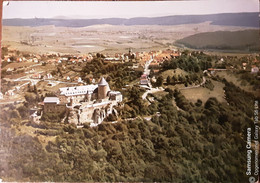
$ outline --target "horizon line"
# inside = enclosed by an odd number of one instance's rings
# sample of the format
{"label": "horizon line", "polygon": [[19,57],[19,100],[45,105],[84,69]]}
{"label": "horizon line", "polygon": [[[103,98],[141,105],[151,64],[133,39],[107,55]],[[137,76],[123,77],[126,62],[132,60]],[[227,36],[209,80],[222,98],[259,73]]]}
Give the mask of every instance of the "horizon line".
{"label": "horizon line", "polygon": [[[20,18],[19,17],[15,18],[3,18],[2,16],[2,20],[15,19],[50,19],[67,20],[76,20],[83,19],[81,20],[96,19],[125,19],[142,18],[152,18],[163,17],[180,16],[193,16],[212,15],[229,14],[234,14],[251,13],[258,13],[260,18],[260,12],[254,11],[250,12],[239,12],[221,13],[203,14],[179,14],[167,15],[149,16],[140,16],[127,18],[123,17],[103,17],[83,18],[79,18],[83,16],[81,16],[78,18],[74,18],[70,16],[66,16],[60,15],[53,17],[42,17]],[[64,17],[66,18],[58,18],[59,16]]]}

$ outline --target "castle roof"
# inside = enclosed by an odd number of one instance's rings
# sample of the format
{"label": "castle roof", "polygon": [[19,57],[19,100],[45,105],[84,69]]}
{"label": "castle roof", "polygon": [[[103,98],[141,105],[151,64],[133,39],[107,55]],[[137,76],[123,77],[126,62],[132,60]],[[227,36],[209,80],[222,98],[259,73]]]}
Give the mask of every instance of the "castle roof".
{"label": "castle roof", "polygon": [[68,87],[64,87],[59,89],[60,91],[60,95],[70,96],[79,95],[84,95],[88,93],[90,94],[94,92],[94,90],[99,86],[97,85],[83,85],[85,86],[80,86]]}
{"label": "castle roof", "polygon": [[98,84],[98,85],[103,86],[104,86],[108,85],[107,81],[102,77],[99,83]]}

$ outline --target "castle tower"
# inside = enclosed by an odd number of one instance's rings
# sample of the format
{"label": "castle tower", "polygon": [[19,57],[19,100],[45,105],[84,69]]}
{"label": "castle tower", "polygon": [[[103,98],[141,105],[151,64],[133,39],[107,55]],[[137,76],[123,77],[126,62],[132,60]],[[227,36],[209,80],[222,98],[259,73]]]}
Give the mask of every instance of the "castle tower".
{"label": "castle tower", "polygon": [[106,80],[102,77],[99,83],[98,84],[98,99],[105,99],[107,95],[108,91],[110,91],[109,85],[108,84]]}

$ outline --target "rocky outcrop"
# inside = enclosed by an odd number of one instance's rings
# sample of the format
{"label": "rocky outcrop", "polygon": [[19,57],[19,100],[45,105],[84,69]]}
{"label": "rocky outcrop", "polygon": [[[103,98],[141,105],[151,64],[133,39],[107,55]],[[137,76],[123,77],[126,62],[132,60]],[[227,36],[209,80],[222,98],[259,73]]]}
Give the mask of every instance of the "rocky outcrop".
{"label": "rocky outcrop", "polygon": [[113,113],[114,114],[117,116],[117,111],[114,109],[112,104],[104,104],[106,105],[101,105],[96,107],[92,106],[94,107],[81,106],[80,108],[73,108],[73,109],[69,111],[68,118],[68,122],[70,123],[79,124],[90,123],[99,124],[107,117],[111,114]]}
{"label": "rocky outcrop", "polygon": [[68,116],[68,121],[69,123],[73,123],[77,125],[79,123],[78,116],[78,111],[74,110],[70,111],[70,112]]}

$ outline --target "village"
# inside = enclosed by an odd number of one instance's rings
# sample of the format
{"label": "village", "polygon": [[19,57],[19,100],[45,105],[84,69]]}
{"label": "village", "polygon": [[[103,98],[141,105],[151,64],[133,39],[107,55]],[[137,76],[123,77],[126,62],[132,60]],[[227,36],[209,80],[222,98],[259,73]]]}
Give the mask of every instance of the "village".
{"label": "village", "polygon": [[[112,91],[107,81],[103,76],[95,77],[92,75],[86,78],[81,78],[77,71],[83,66],[87,67],[95,58],[101,58],[104,64],[126,64],[133,70],[141,70],[143,73],[139,79],[131,85],[138,85],[146,90],[142,97],[144,100],[149,93],[155,93],[165,90],[161,87],[153,87],[153,84],[158,82],[158,74],[167,60],[179,58],[184,52],[173,49],[145,52],[134,52],[130,48],[127,53],[117,53],[113,55],[96,53],[92,53],[77,56],[73,55],[46,54],[42,55],[27,54],[23,55],[19,51],[13,50],[8,51],[3,57],[2,66],[2,91],[0,97],[0,105],[15,103],[21,103],[25,101],[24,92],[30,88],[34,88],[37,93],[41,94],[41,101],[29,111],[31,122],[40,123],[40,119],[49,114],[61,115],[61,121],[75,124],[79,126],[87,122],[94,126],[99,124],[107,117],[111,114],[117,115],[117,112],[113,106],[123,105],[123,94],[119,91]],[[211,67],[203,71],[205,76],[213,75],[217,72],[239,70],[249,72],[253,74],[259,74],[259,60],[251,56],[248,60],[241,63],[236,62],[232,65],[221,58],[217,62],[215,68]],[[200,84],[189,86],[185,85],[182,89],[189,89],[199,87],[205,84],[206,80],[204,76]],[[166,82],[169,83],[169,78],[163,78],[162,83]],[[52,93],[56,94],[49,97],[47,93]],[[177,80],[182,82],[179,74]],[[189,56],[193,55],[190,51]],[[128,83],[125,87],[130,86]]]}
{"label": "village", "polygon": [[[122,102],[123,98],[122,94],[118,91],[110,91],[109,85],[103,77],[101,79],[90,77],[88,83],[78,76],[76,72],[71,71],[62,76],[58,76],[54,68],[60,66],[65,70],[66,66],[87,64],[93,60],[93,57],[102,57],[105,63],[110,63],[114,64],[123,63],[132,63],[128,66],[134,69],[143,69],[144,73],[140,78],[140,86],[149,89],[151,87],[149,75],[150,69],[154,69],[157,73],[161,63],[165,60],[170,58],[179,56],[181,53],[174,50],[134,53],[129,49],[128,53],[111,55],[91,54],[79,56],[75,56],[69,55],[63,56],[51,54],[49,55],[42,55],[26,54],[24,58],[18,51],[11,51],[3,58],[2,78],[3,76],[1,99],[1,104],[16,103],[21,103],[25,100],[23,95],[25,90],[29,87],[37,87],[41,94],[45,94],[49,92],[57,93],[56,97],[46,97],[29,111],[30,115],[30,120],[34,122],[39,123],[42,116],[49,113],[56,114],[64,114],[62,121],[66,121],[77,125],[81,125],[86,122],[97,124],[101,124],[102,120],[114,111],[113,107]],[[39,85],[42,81],[44,83],[40,88]],[[100,94],[104,88],[103,94]]]}

